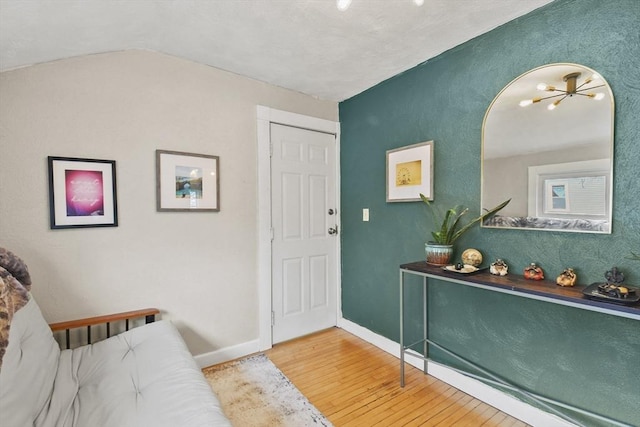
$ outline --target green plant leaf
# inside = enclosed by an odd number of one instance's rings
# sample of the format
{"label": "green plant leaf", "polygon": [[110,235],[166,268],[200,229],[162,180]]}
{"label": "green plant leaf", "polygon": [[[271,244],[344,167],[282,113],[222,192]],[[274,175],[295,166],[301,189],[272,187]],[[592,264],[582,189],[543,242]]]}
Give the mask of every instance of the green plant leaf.
{"label": "green plant leaf", "polygon": [[[446,239],[449,243],[447,244],[452,244],[454,236],[462,218],[469,210],[468,208],[464,208],[457,216],[455,220],[451,226],[449,228]],[[456,207],[455,209],[459,209],[462,208],[461,205],[460,207]]]}
{"label": "green plant leaf", "polygon": [[464,233],[469,229],[476,223],[482,221],[487,218],[495,214],[502,209],[508,205],[511,200],[512,199],[508,199],[500,204],[484,213],[467,224],[454,234],[450,242],[452,244]]}
{"label": "green plant leaf", "polygon": [[442,217],[439,214],[432,204],[424,194],[420,193],[420,196],[423,202],[428,206],[433,219],[435,224],[441,224],[443,221]]}
{"label": "green plant leaf", "polygon": [[438,242],[439,243],[443,244],[447,244],[448,232],[450,228],[449,224],[451,220],[451,217],[456,215],[456,212],[454,208],[450,209],[446,212],[444,221],[442,222],[441,229],[439,233],[440,238]]}
{"label": "green plant leaf", "polygon": [[469,209],[459,205],[452,208],[448,209],[443,218],[439,213],[432,203],[423,194],[419,194],[422,200],[428,206],[434,221],[434,226],[439,226],[439,230],[431,232],[434,242],[440,244],[452,244],[475,224],[495,214],[509,204],[511,198],[505,201],[476,218],[472,219],[467,225],[461,226],[461,219],[468,213]]}

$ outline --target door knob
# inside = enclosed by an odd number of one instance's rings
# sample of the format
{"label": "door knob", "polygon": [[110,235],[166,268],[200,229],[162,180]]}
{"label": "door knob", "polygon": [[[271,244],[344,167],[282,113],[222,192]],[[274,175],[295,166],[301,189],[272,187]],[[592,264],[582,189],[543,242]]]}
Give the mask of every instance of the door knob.
{"label": "door knob", "polygon": [[329,209],[328,212],[329,215],[333,215],[337,212],[333,209]]}
{"label": "door knob", "polygon": [[338,226],[336,225],[337,226],[328,229],[328,233],[331,235],[336,235],[338,232]]}

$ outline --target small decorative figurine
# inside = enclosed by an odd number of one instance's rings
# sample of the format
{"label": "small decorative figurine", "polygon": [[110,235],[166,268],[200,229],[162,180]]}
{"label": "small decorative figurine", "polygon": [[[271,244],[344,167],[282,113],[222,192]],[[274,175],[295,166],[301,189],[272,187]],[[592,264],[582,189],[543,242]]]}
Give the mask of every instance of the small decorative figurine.
{"label": "small decorative figurine", "polygon": [[620,271],[619,271],[617,267],[613,266],[610,270],[606,271],[604,277],[605,275],[606,282],[609,284],[622,284],[624,281],[624,274]]}
{"label": "small decorative figurine", "polygon": [[525,279],[534,280],[543,280],[544,278],[544,273],[541,267],[537,266],[536,263],[532,263],[524,269],[524,277]]}
{"label": "small decorative figurine", "polygon": [[508,274],[508,266],[504,260],[498,258],[495,262],[491,263],[490,268],[490,273],[494,275],[505,276]]}
{"label": "small decorative figurine", "polygon": [[607,282],[598,285],[598,293],[614,298],[621,299],[625,299],[636,294],[636,289],[623,285],[624,281],[624,276],[623,272],[619,271],[617,267],[612,267],[611,270],[606,271],[604,276]]}
{"label": "small decorative figurine", "polygon": [[556,281],[557,285],[565,287],[570,287],[574,286],[577,280],[577,276],[572,268],[567,268],[557,277]]}
{"label": "small decorative figurine", "polygon": [[611,297],[620,299],[624,299],[629,297],[635,295],[635,289],[624,286],[619,284],[607,283],[603,283],[598,285],[598,293]]}
{"label": "small decorative figurine", "polygon": [[483,257],[480,251],[473,248],[469,248],[462,252],[461,259],[463,264],[471,265],[475,267],[479,267],[482,263]]}

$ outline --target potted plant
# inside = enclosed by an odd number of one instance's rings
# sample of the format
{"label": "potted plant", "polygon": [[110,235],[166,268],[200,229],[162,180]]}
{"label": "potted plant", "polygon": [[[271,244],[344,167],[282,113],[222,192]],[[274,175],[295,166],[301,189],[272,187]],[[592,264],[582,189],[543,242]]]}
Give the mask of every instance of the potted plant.
{"label": "potted plant", "polygon": [[509,203],[511,199],[507,200],[463,225],[460,220],[468,213],[469,209],[459,205],[449,209],[442,215],[424,195],[420,194],[422,201],[429,207],[436,225],[440,224],[439,230],[430,232],[433,240],[426,243],[425,247],[427,263],[440,266],[449,264],[453,253],[453,243],[475,224],[493,215],[505,207]]}

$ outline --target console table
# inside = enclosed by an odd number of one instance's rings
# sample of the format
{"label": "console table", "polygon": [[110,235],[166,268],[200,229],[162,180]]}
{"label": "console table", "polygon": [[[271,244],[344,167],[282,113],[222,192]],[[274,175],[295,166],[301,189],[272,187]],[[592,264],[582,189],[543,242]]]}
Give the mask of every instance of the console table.
{"label": "console table", "polygon": [[[582,292],[586,286],[562,287],[549,280],[535,281],[525,279],[521,276],[510,274],[506,276],[497,276],[490,274],[488,270],[470,274],[465,274],[448,271],[440,267],[430,266],[424,260],[400,265],[399,284],[400,288],[400,386],[404,387],[405,354],[411,350],[412,355],[424,361],[424,372],[427,373],[428,349],[430,345],[483,373],[484,377],[453,368],[463,374],[496,385],[507,388],[533,399],[551,412],[573,423],[577,421],[547,404],[548,403],[621,426],[627,425],[615,420],[522,390],[441,346],[429,339],[428,330],[427,300],[429,279],[434,279],[537,300],[633,319],[640,320],[640,305],[624,305],[587,298]],[[404,340],[404,308],[405,274],[415,275],[423,277],[423,304],[422,308],[423,324],[423,338],[406,346]],[[411,347],[423,344],[423,351],[421,355]]]}

